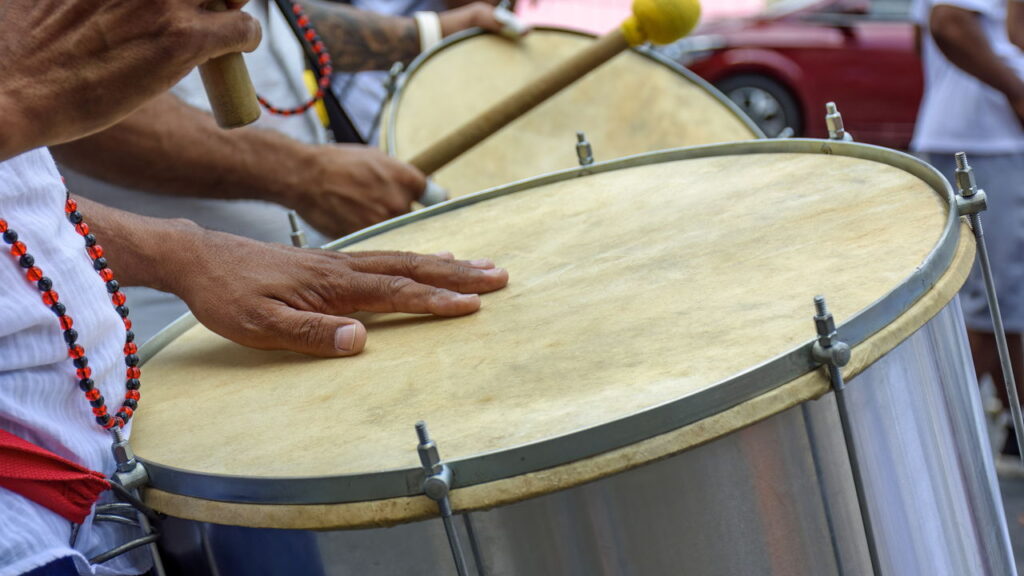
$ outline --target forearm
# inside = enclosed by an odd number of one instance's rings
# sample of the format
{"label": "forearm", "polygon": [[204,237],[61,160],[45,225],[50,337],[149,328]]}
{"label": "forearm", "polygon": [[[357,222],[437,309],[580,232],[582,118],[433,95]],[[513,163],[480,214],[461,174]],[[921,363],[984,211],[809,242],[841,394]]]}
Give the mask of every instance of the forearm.
{"label": "forearm", "polygon": [[1007,96],[1012,101],[1024,98],[1024,81],[994,53],[983,30],[977,15],[964,9],[944,5],[933,8],[930,19],[931,33],[937,45],[946,57],[956,66]]}
{"label": "forearm", "polygon": [[195,251],[204,249],[199,238],[206,232],[190,220],[150,218],[112,208],[75,195],[79,210],[104,251],[104,256],[115,273],[119,284],[127,286],[146,286],[177,294],[180,277],[189,275],[182,267],[188,265],[178,261],[182,256],[195,255]]}
{"label": "forearm", "polygon": [[284,203],[288,196],[303,185],[300,179],[307,173],[306,164],[314,148],[274,132],[253,128],[226,131],[219,128],[209,114],[189,106],[169,93],[149,103],[122,122],[107,130],[87,138],[56,147],[52,151],[60,162],[86,174],[118,185],[163,194],[235,199],[240,198],[260,199]]}
{"label": "forearm", "polygon": [[319,0],[307,0],[302,4],[332,56],[335,71],[387,70],[394,62],[409,62],[420,52],[419,35],[415,22],[412,18],[385,16],[357,9],[347,5]]}
{"label": "forearm", "polygon": [[1007,4],[1007,29],[1009,40],[1019,48],[1024,49],[1024,0],[1009,0]]}
{"label": "forearm", "polygon": [[284,349],[322,356],[346,356],[361,352],[366,340],[365,326],[346,316],[358,311],[426,313],[444,316],[457,316],[475,312],[480,306],[479,294],[505,287],[509,274],[488,260],[456,261],[452,257],[424,256],[398,252],[348,253],[293,248],[205,230],[188,221],[145,218],[77,198],[78,208],[96,235],[111,267],[122,285],[144,285],[173,293],[183,299],[198,319],[212,331],[241,344],[263,349]]}

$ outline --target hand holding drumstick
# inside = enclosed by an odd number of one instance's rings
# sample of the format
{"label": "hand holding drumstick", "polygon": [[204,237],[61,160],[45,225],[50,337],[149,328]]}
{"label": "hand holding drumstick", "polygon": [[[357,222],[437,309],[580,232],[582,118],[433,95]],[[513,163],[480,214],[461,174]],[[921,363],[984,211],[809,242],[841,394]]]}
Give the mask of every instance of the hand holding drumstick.
{"label": "hand holding drumstick", "polygon": [[[0,108],[6,126],[0,135],[0,160],[43,146],[69,141],[102,129],[118,121],[149,98],[165,91],[196,66],[222,54],[256,49],[261,35],[258,24],[249,16],[237,10],[216,13],[198,9],[208,0],[155,0],[148,2],[108,2],[101,0],[4,0],[0,5]],[[233,2],[230,7],[239,8],[245,2]]]}

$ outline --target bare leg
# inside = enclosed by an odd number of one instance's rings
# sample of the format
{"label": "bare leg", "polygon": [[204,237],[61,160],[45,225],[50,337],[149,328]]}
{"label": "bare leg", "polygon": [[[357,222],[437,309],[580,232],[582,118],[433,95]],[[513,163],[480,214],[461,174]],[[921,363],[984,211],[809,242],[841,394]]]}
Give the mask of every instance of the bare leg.
{"label": "bare leg", "polygon": [[[1009,401],[1001,368],[994,335],[990,333],[968,331],[971,350],[974,359],[976,372],[979,378],[985,374],[991,374],[998,396],[1004,407],[1009,408]],[[1007,333],[1008,348],[1011,360],[1011,366],[1016,380],[1019,397],[1024,398],[1020,379],[1024,377],[1024,340],[1020,333]]]}
{"label": "bare leg", "polygon": [[[976,374],[979,380],[986,374],[991,375],[993,379],[1002,382],[1001,372],[998,368],[998,357],[993,334],[968,330],[968,336]],[[1005,408],[1009,404],[1004,400],[1006,393],[1004,387],[997,393],[1002,401]]]}
{"label": "bare leg", "polygon": [[[997,395],[1005,409],[1009,409],[1010,404],[997,349],[994,335],[989,333],[969,331],[968,335],[977,375],[980,379],[982,375],[987,374],[991,376]],[[1007,333],[1007,342],[1011,365],[1017,384],[1018,398],[1024,398],[1021,392],[1021,378],[1024,378],[1024,340],[1020,333]],[[1003,454],[1013,455],[1020,453],[1012,430],[1010,432],[1002,450]]]}

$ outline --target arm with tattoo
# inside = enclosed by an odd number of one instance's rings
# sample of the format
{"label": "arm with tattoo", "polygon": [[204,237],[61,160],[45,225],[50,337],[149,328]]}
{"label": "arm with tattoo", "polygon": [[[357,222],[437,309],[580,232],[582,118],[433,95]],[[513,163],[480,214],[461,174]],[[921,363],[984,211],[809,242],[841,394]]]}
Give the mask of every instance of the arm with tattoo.
{"label": "arm with tattoo", "polygon": [[[415,21],[411,18],[382,15],[357,9],[347,5],[323,0],[304,0],[303,5],[332,56],[335,71],[354,72],[368,70],[386,70],[395,62],[407,63],[420,53],[420,37]],[[478,27],[497,33],[503,26],[494,17],[494,0],[487,2],[477,1],[439,13],[442,35],[447,36],[467,28]]]}
{"label": "arm with tattoo", "polygon": [[415,21],[411,18],[385,16],[357,9],[347,5],[319,0],[307,0],[302,4],[332,56],[335,70],[353,72],[367,70],[385,70],[394,63],[411,61],[419,52],[419,36]]}

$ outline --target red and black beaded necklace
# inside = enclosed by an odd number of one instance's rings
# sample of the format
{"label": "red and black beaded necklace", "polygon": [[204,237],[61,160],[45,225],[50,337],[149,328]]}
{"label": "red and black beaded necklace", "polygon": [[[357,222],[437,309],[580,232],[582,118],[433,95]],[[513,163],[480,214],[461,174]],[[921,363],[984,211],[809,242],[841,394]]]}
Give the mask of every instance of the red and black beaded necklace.
{"label": "red and black beaded necklace", "polygon": [[[108,413],[103,396],[95,386],[85,349],[77,343],[79,334],[73,327],[73,320],[53,287],[53,283],[35,263],[35,259],[17,233],[5,220],[0,219],[0,232],[4,241],[10,246],[10,253],[25,271],[25,277],[40,291],[43,303],[53,311],[57,318],[74,367],[78,386],[88,400],[98,424],[105,429],[123,428],[131,419],[140,399],[141,373],[133,331],[125,296],[108,265],[103,250],[78,211],[76,202],[68,197],[65,207],[66,217],[84,239],[86,249],[100,278],[104,281],[114,307],[124,323],[126,334],[124,349],[126,369],[126,390],[123,402],[117,413],[112,416]],[[278,108],[259,95],[258,101],[271,113],[286,116],[302,114],[324,98],[333,70],[331,58],[324,44],[299,5],[291,1],[295,21],[301,30],[301,41],[305,41],[314,56],[313,61],[317,78],[317,91],[309,101],[292,108]]]}
{"label": "red and black beaded necklace", "polygon": [[104,257],[104,252],[77,209],[77,203],[69,197],[65,205],[66,217],[84,239],[86,249],[100,278],[104,281],[114,307],[124,323],[126,334],[124,349],[126,369],[126,392],[121,407],[115,415],[111,416],[106,408],[104,399],[91,377],[92,373],[84,348],[78,342],[78,333],[73,327],[73,321],[53,287],[53,283],[36,264],[35,259],[17,233],[5,220],[0,219],[0,232],[4,241],[10,246],[10,253],[25,271],[25,276],[41,293],[43,303],[53,311],[57,318],[74,367],[78,386],[90,404],[97,423],[105,429],[123,428],[132,417],[140,398],[140,385],[141,370],[138,366],[139,360],[126,299]]}
{"label": "red and black beaded necklace", "polygon": [[261,95],[257,95],[257,99],[261,105],[273,114],[284,116],[290,116],[304,113],[314,106],[317,102],[323,100],[329,87],[333,70],[332,59],[325,45],[312,25],[310,20],[298,3],[290,2],[292,15],[284,14],[290,23],[298,28],[300,43],[304,44],[303,48],[311,53],[310,61],[314,68],[314,73],[317,79],[317,90],[313,97],[299,106],[288,108],[276,107]]}
{"label": "red and black beaded necklace", "polygon": [[365,140],[330,89],[331,78],[334,71],[331,58],[326,46],[312,25],[311,20],[304,12],[299,4],[291,0],[272,0],[278,7],[294,34],[302,49],[316,82],[316,92],[313,97],[301,105],[290,108],[281,108],[273,105],[264,97],[257,95],[259,103],[272,114],[283,116],[291,116],[305,113],[317,103],[321,103],[327,118],[328,135],[334,142],[347,142],[365,144]]}

